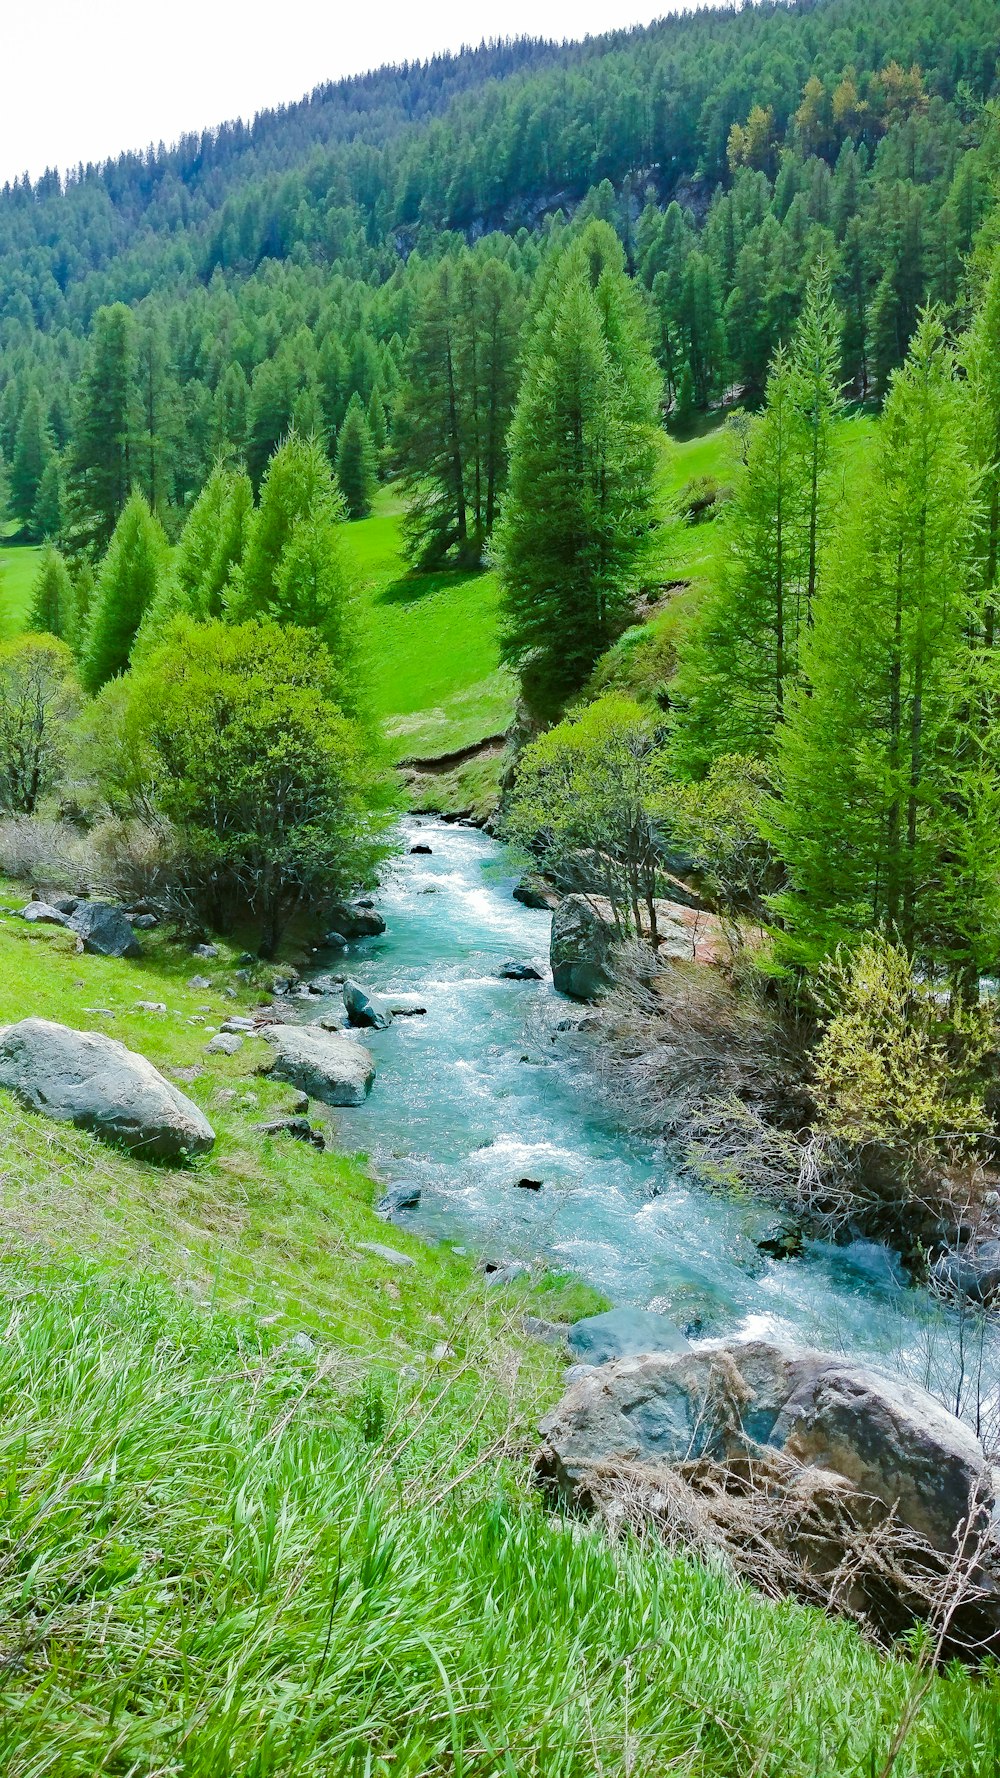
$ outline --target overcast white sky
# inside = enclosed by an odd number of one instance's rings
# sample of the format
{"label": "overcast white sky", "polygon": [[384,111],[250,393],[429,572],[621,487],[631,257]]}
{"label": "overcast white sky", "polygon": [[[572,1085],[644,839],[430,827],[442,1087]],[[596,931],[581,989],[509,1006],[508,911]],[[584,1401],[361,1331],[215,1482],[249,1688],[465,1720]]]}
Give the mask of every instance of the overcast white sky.
{"label": "overcast white sky", "polygon": [[575,38],[685,10],[683,0],[427,0],[243,0],[171,0],[155,8],[146,0],[0,0],[0,183],[27,170],[34,178],[52,164],[62,169],[163,140],[299,97],[326,79],[498,36],[536,35]]}

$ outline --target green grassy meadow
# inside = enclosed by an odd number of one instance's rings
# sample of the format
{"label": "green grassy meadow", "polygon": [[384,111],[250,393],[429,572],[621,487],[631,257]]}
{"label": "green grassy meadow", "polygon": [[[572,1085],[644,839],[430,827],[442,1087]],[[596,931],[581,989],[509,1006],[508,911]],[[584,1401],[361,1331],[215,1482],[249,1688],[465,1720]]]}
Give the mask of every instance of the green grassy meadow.
{"label": "green grassy meadow", "polygon": [[41,546],[12,544],[8,539],[0,537],[0,637],[6,638],[17,634],[27,627],[35,577],[41,552]]}

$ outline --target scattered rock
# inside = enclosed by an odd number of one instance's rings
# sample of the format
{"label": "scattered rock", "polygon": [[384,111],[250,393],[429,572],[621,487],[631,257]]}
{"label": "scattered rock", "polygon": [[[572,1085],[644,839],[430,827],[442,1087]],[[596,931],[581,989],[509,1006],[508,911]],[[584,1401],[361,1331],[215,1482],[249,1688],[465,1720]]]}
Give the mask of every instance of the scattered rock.
{"label": "scattered rock", "polygon": [[287,1344],[289,1349],[307,1356],[313,1354],[316,1349],[315,1341],[304,1331],[298,1331],[288,1338]]}
{"label": "scattered rock", "polygon": [[209,1151],[216,1137],[200,1109],[161,1075],[148,1060],[103,1034],[80,1032],[48,1020],[30,1018],[0,1030],[0,1085],[13,1092],[22,1105],[56,1120],[90,1131],[105,1141],[123,1146],[142,1158],[177,1161]]}
{"label": "scattered rock", "polygon": [[410,1267],[415,1265],[415,1260],[410,1256],[402,1253],[392,1248],[376,1242],[363,1242],[358,1244],[362,1250],[368,1252],[392,1265],[404,1267]]}
{"label": "scattered rock", "polygon": [[566,1344],[568,1329],[567,1324],[551,1322],[543,1318],[526,1314],[522,1319],[522,1325],[526,1334],[547,1344],[562,1346]]}
{"label": "scattered rock", "polygon": [[203,942],[192,946],[191,955],[205,960],[216,959],[219,955],[219,947],[213,943],[207,942]]}
{"label": "scattered rock", "polygon": [[392,1023],[393,1014],[379,995],[370,992],[361,984],[350,978],[343,983],[343,999],[349,1023],[354,1026],[379,1030],[387,1029]]}
{"label": "scattered rock", "polygon": [[421,1186],[414,1182],[398,1182],[388,1187],[376,1206],[378,1215],[390,1217],[401,1211],[416,1208],[421,1202]]}
{"label": "scattered rock", "polygon": [[18,911],[19,917],[31,924],[51,924],[68,928],[71,924],[70,917],[53,905],[40,901],[32,901]]}
{"label": "scattered rock", "polygon": [[66,915],[71,915],[76,912],[82,899],[86,899],[86,896],[68,895],[70,896],[54,896],[49,898],[49,904],[59,912]]}
{"label": "scattered rock", "polygon": [[113,957],[137,957],[140,953],[140,948],[133,929],[121,908],[109,903],[95,902],[80,902],[70,918],[70,926],[78,934],[79,948],[89,953]]}
{"label": "scattered rock", "polygon": [[188,979],[188,988],[195,991],[202,991],[212,988],[212,983],[211,978],[198,974]]}
{"label": "scattered rock", "polygon": [[506,961],[498,970],[497,975],[499,979],[518,981],[540,981],[544,979],[543,971],[532,963],[515,960]]}
{"label": "scattered rock", "polygon": [[371,936],[378,936],[385,932],[385,921],[368,900],[363,899],[354,904],[337,903],[330,910],[331,930],[349,941]]}
{"label": "scattered rock", "polygon": [[410,846],[409,851],[411,855],[423,855],[428,856],[432,855],[432,850],[431,846],[425,843],[416,843]]}
{"label": "scattered rock", "polygon": [[579,1320],[569,1328],[566,1336],[570,1349],[576,1358],[591,1365],[601,1365],[612,1360],[645,1353],[679,1353],[689,1350],[688,1341],[668,1318],[654,1311],[630,1307],[622,1307]]}
{"label": "scattered rock", "polygon": [[333,1032],[346,1030],[350,1023],[346,1010],[342,1007],[327,1008],[317,1019],[310,1021],[310,1025],[316,1028]]}
{"label": "scattered rock", "polygon": [[330,930],[324,935],[323,942],[323,947],[334,949],[347,949],[349,941],[343,934],[335,930]]}
{"label": "scattered rock", "polygon": [[222,1030],[211,1038],[206,1047],[208,1053],[217,1054],[234,1055],[242,1048],[244,1041],[244,1035],[239,1032],[229,1032]]}
{"label": "scattered rock", "polygon": [[308,993],[318,996],[331,995],[337,992],[342,986],[345,979],[343,975],[337,975],[326,973],[313,978],[308,984]]}
{"label": "scattered rock", "polygon": [[267,1026],[261,1033],[277,1052],[268,1070],[275,1079],[286,1081],[312,1097],[334,1106],[358,1106],[368,1095],[376,1075],[375,1063],[368,1051],[354,1039],[312,1026],[281,1026]]}
{"label": "scattered rock", "polygon": [[557,904],[559,898],[555,891],[551,890],[538,878],[526,876],[512,889],[513,898],[526,907],[538,910],[550,910]]}
{"label": "scattered rock", "polygon": [[521,1277],[530,1276],[530,1266],[521,1262],[510,1262],[495,1269],[486,1271],[485,1279],[486,1285],[490,1287],[507,1285]]}
{"label": "scattered rock", "polygon": [[971,1499],[993,1500],[993,1486],[982,1448],[973,1432],[918,1386],[883,1376],[830,1354],[780,1348],[767,1342],[718,1342],[677,1354],[630,1355],[599,1367],[572,1386],[541,1426],[547,1441],[544,1470],[571,1494],[584,1485],[589,1468],[614,1462],[673,1463],[701,1457],[723,1461],[743,1455],[754,1444],[779,1449],[804,1466],[830,1471],[861,1493],[896,1511],[900,1522],[943,1552],[953,1548],[956,1526],[967,1516]]}
{"label": "scattered rock", "polygon": [[303,1116],[290,1116],[272,1119],[257,1123],[253,1127],[259,1134],[272,1136],[286,1135],[292,1138],[308,1142],[321,1151],[325,1150],[326,1143],[323,1132],[313,1127],[309,1119]]}
{"label": "scattered rock", "polygon": [[527,1176],[523,1176],[515,1181],[515,1188],[532,1192],[540,1192],[543,1188],[543,1181]]}
{"label": "scattered rock", "polygon": [[557,991],[580,1000],[593,1000],[612,985],[611,956],[612,930],[583,896],[574,894],[566,897],[553,912],[550,946],[550,961],[554,985]]}
{"label": "scattered rock", "polygon": [[154,914],[150,913],[130,914],[130,922],[135,930],[151,930],[159,926],[159,918]]}
{"label": "scattered rock", "polygon": [[383,1003],[395,1017],[409,1017],[426,1016],[428,1007],[420,1001],[419,996],[411,995],[401,996],[383,996]]}
{"label": "scattered rock", "polygon": [[252,1033],[255,1029],[255,1022],[252,1018],[241,1015],[230,1015],[223,1023],[221,1030],[223,1034],[245,1034]]}
{"label": "scattered rock", "polygon": [[136,1003],[136,1009],[150,1013],[165,1014],[167,1011],[166,1003],[143,1000]]}

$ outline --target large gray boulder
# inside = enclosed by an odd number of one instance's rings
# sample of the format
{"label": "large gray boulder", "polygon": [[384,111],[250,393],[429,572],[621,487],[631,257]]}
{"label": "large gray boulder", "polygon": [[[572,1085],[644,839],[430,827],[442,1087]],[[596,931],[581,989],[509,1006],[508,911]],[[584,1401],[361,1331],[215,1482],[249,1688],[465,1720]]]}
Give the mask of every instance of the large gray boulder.
{"label": "large gray boulder", "polygon": [[15,1094],[23,1106],[52,1118],[91,1131],[106,1142],[123,1146],[141,1158],[176,1161],[207,1152],[215,1141],[214,1132],[199,1108],[156,1070],[150,1062],[104,1034],[77,1031],[44,1019],[30,1018],[0,1030],[0,1085]]}
{"label": "large gray boulder", "polygon": [[574,894],[566,897],[553,912],[550,942],[550,963],[555,988],[565,995],[587,1001],[595,999],[612,985],[611,953],[612,929],[583,896]]}
{"label": "large gray boulder", "polygon": [[386,1029],[392,1024],[393,1014],[386,1002],[378,994],[370,992],[361,983],[349,978],[343,984],[343,999],[348,1021],[352,1026],[380,1030]]}
{"label": "large gray boulder", "polygon": [[542,1466],[568,1496],[584,1490],[593,1467],[621,1462],[655,1465],[705,1457],[721,1461],[743,1455],[756,1444],[782,1450],[800,1464],[835,1474],[861,1493],[895,1509],[901,1522],[942,1552],[953,1549],[956,1529],[975,1501],[985,1505],[994,1498],[990,1470],[977,1437],[923,1389],[822,1352],[786,1350],[764,1342],[706,1344],[677,1355],[648,1354],[621,1358],[576,1378],[541,1427],[546,1443]]}
{"label": "large gray boulder", "polygon": [[133,928],[121,908],[109,903],[81,901],[69,921],[71,928],[77,933],[85,952],[112,957],[134,957],[140,955],[140,947]]}
{"label": "large gray boulder", "polygon": [[680,1353],[690,1349],[688,1340],[668,1318],[652,1310],[622,1307],[579,1320],[570,1326],[566,1338],[571,1351],[577,1362],[598,1366],[619,1358],[641,1354],[660,1353]]}
{"label": "large gray boulder", "polygon": [[370,1091],[376,1075],[375,1063],[368,1051],[356,1040],[340,1033],[326,1031],[316,1026],[266,1026],[260,1033],[275,1050],[274,1060],[265,1067],[273,1078],[289,1083],[310,1096],[333,1106],[348,1107],[362,1104]]}
{"label": "large gray boulder", "polygon": [[67,927],[71,924],[69,916],[54,906],[42,901],[32,901],[19,911],[20,917],[30,924],[50,924]]}

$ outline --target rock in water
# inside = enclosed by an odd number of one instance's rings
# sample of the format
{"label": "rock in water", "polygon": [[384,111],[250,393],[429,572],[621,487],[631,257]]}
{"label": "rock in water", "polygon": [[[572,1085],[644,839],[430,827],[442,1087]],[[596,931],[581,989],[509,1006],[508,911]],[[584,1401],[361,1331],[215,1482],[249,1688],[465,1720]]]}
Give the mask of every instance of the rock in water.
{"label": "rock in water", "polygon": [[338,1033],[329,1033],[316,1026],[281,1026],[265,1027],[260,1034],[275,1048],[276,1054],[267,1071],[276,1079],[285,1081],[312,1097],[334,1106],[358,1106],[365,1100],[375,1079],[375,1063],[368,1051],[354,1039]]}
{"label": "rock in water", "polygon": [[934,1264],[933,1273],[936,1282],[955,1294],[981,1304],[993,1304],[1000,1295],[1000,1239],[990,1239],[983,1241],[974,1241],[960,1251],[948,1251]]}
{"label": "rock in water", "polygon": [[542,971],[533,963],[517,960],[509,960],[500,966],[497,972],[498,979],[517,981],[540,981],[544,979]]}
{"label": "rock in water", "polygon": [[529,877],[522,878],[512,891],[513,898],[530,909],[543,910],[550,910],[559,902],[556,892],[548,888],[541,879]]}
{"label": "rock in water", "polygon": [[588,1472],[599,1462],[675,1463],[694,1456],[722,1461],[745,1452],[749,1443],[780,1449],[806,1467],[832,1471],[862,1493],[897,1511],[899,1521],[944,1553],[953,1550],[956,1530],[974,1499],[986,1504],[994,1498],[990,1472],[979,1439],[923,1389],[822,1352],[786,1350],[767,1343],[733,1341],[697,1347],[675,1356],[649,1354],[625,1357],[590,1371],[574,1382],[541,1427],[548,1443],[543,1466],[569,1495],[584,1485]]}
{"label": "rock in water", "polygon": [[134,957],[140,955],[140,947],[132,927],[122,910],[112,904],[97,902],[80,902],[68,923],[77,932],[84,952],[113,957]]}
{"label": "rock in water", "polygon": [[421,1186],[414,1182],[398,1182],[388,1187],[376,1206],[378,1215],[388,1218],[404,1210],[418,1207],[421,1200]]}
{"label": "rock in water", "polygon": [[343,983],[343,1000],[349,1023],[354,1026],[380,1030],[387,1029],[392,1023],[393,1015],[387,1004],[377,994],[371,993],[361,984],[350,978]]}
{"label": "rock in water", "polygon": [[668,1318],[652,1310],[624,1307],[581,1319],[569,1328],[566,1337],[572,1353],[578,1361],[597,1366],[615,1359],[641,1354],[675,1354],[690,1350],[687,1339]]}
{"label": "rock in water", "polygon": [[378,936],[385,932],[385,922],[381,915],[372,908],[358,904],[336,903],[329,910],[330,924],[334,934],[350,941],[371,936]]}
{"label": "rock in water", "polygon": [[92,1132],[103,1140],[125,1147],[141,1158],[176,1161],[209,1151],[216,1136],[199,1108],[156,1070],[148,1060],[103,1034],[76,1031],[48,1020],[30,1018],[0,1030],[0,1085],[14,1093],[24,1107]]}
{"label": "rock in water", "polygon": [[550,945],[550,963],[556,990],[579,1000],[593,1000],[614,984],[610,962],[612,930],[583,896],[575,894],[566,897],[553,912]]}

